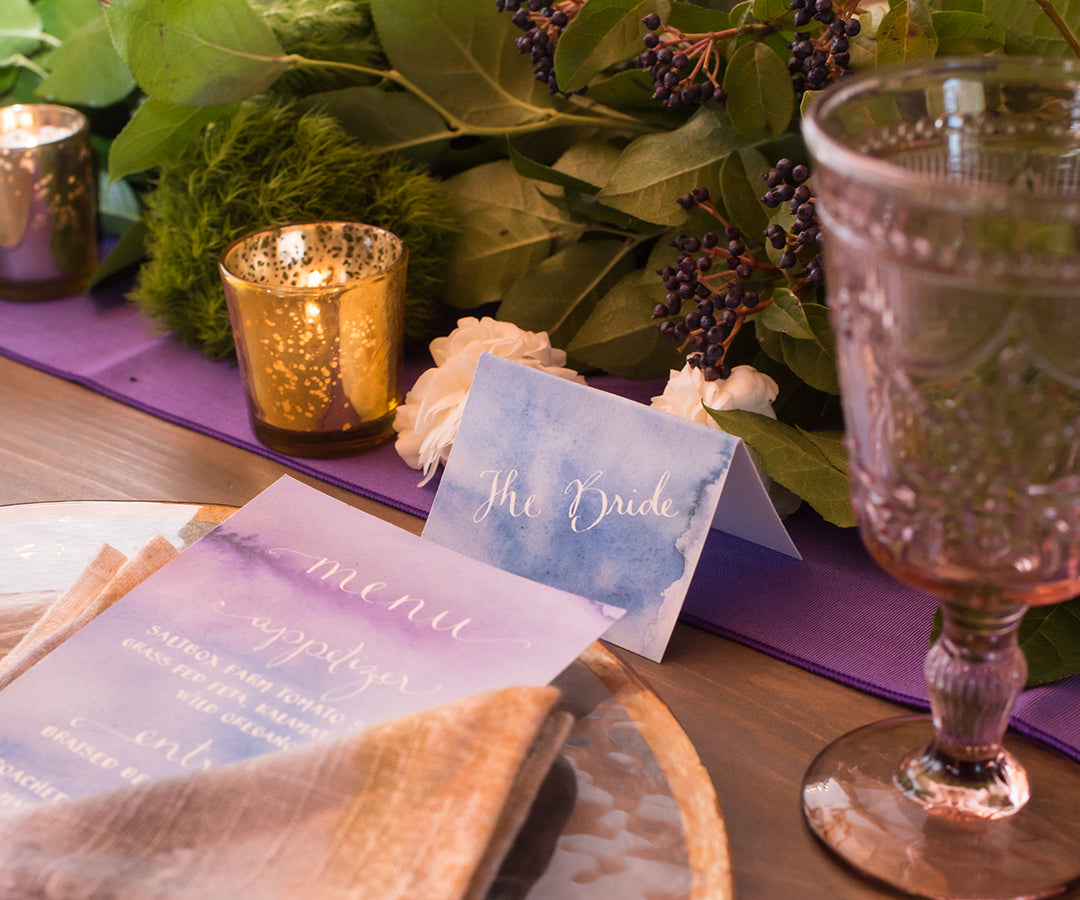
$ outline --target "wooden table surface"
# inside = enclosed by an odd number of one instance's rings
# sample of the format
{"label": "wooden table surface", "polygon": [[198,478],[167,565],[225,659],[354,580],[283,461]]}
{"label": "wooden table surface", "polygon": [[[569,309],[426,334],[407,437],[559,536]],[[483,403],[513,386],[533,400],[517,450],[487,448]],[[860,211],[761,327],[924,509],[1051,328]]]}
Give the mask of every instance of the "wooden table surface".
{"label": "wooden table surface", "polygon": [[[826,742],[859,725],[905,711],[901,707],[846,687],[704,631],[679,624],[661,666],[616,648],[617,654],[654,688],[693,742],[715,785],[728,835],[736,900],[838,900],[900,896],[865,882],[833,858],[815,839],[802,820],[798,790],[804,769]],[[54,377],[0,357],[0,504],[65,500],[157,500],[242,505],[286,472],[345,501],[419,534],[422,520],[309,478],[268,459],[161,420]],[[1066,896],[1080,899],[1080,890]]]}

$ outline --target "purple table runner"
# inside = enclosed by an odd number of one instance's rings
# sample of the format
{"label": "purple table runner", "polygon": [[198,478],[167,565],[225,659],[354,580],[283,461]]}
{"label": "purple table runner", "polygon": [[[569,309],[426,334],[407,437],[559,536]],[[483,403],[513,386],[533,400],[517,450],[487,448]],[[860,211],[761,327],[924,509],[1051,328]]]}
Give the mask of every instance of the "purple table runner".
{"label": "purple table runner", "polygon": [[[684,620],[841,682],[921,709],[927,706],[921,670],[935,601],[926,595],[898,584],[871,561],[854,532],[832,527],[804,509],[785,522],[804,559],[800,562],[714,530],[701,557],[683,612]],[[337,460],[303,460],[270,451],[256,441],[249,426],[244,393],[235,363],[213,362],[161,332],[114,287],[108,291],[39,304],[0,303],[0,354],[79,384],[154,415],[281,462],[295,470],[424,518],[434,497],[437,479],[422,489],[416,485],[421,475],[403,464],[390,443],[360,456]],[[1026,691],[1018,702],[1013,721],[1019,731],[1045,740],[1080,761],[1080,675],[1053,685]],[[647,402],[662,386],[606,377],[589,380],[594,386]],[[418,361],[406,377],[415,378],[427,363]]]}

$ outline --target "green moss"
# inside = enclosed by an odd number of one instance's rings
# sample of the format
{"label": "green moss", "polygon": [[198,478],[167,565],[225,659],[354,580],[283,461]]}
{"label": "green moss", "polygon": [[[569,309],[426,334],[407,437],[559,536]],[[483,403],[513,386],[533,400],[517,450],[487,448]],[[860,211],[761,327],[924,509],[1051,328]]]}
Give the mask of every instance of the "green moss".
{"label": "green moss", "polygon": [[216,359],[235,353],[218,266],[219,253],[232,241],[255,229],[296,221],[344,219],[384,227],[403,239],[410,249],[406,333],[411,340],[424,341],[445,329],[448,312],[437,299],[454,225],[435,179],[410,164],[357,142],[331,117],[318,111],[301,113],[292,101],[249,103],[230,119],[213,123],[179,157],[163,164],[156,189],[149,195],[146,215],[148,259],[140,268],[131,297],[148,314],[186,343]]}

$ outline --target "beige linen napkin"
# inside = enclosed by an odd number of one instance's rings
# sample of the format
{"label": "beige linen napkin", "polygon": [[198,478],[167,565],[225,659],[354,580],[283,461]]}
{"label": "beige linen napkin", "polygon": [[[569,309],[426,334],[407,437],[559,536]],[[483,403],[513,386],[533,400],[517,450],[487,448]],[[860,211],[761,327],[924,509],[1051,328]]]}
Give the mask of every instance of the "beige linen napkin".
{"label": "beige linen napkin", "polygon": [[[355,898],[359,900],[480,900],[488,891],[569,731],[572,716],[557,710],[557,689],[514,687],[486,693],[334,740],[292,751],[271,753],[205,772],[40,807],[0,819],[0,895],[7,900],[54,898],[66,900],[153,900],[157,898],[228,898],[232,900]],[[125,567],[106,551],[43,618],[37,645],[18,646],[22,653],[7,671],[20,672],[71,627],[65,620],[84,622],[116,600],[116,580]],[[140,555],[124,576],[130,588],[163,561],[160,547]]]}
{"label": "beige linen napkin", "polygon": [[179,553],[164,537],[155,537],[130,560],[120,551],[108,544],[103,545],[87,565],[75,583],[55,601],[12,650],[0,660],[0,690],[146,578]]}

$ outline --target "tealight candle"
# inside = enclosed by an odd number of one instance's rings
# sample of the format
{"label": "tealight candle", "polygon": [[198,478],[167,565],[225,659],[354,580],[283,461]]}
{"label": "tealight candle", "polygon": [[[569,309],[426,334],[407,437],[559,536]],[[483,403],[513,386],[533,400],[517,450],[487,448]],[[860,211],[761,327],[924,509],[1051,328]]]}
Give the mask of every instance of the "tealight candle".
{"label": "tealight candle", "polygon": [[83,289],[97,262],[94,178],[88,121],[82,113],[67,107],[45,104],[0,107],[0,300],[44,300],[77,293]]}
{"label": "tealight candle", "polygon": [[255,232],[232,243],[221,255],[220,268],[255,437],[268,447],[296,456],[336,456],[365,449],[389,439],[401,392],[407,248],[397,236],[372,226],[344,221],[284,225]]}

